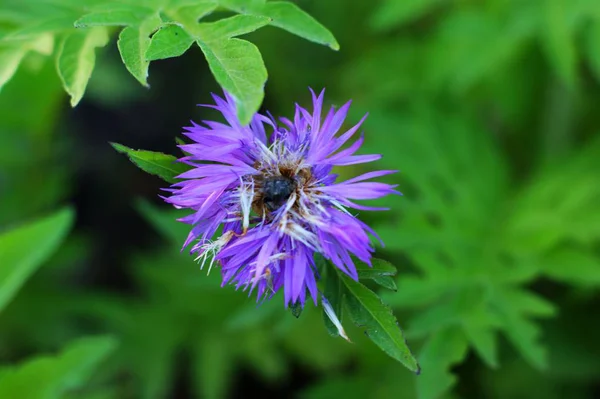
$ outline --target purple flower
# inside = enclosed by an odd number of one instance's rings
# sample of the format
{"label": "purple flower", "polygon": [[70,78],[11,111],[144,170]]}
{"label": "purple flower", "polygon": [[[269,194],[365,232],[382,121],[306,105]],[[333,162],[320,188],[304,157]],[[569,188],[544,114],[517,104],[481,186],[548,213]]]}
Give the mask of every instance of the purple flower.
{"label": "purple flower", "polygon": [[188,208],[194,212],[180,220],[193,226],[183,248],[194,242],[191,251],[203,265],[208,261],[210,269],[215,261],[220,265],[224,284],[230,283],[257,292],[258,298],[269,297],[283,287],[286,305],[305,304],[307,292],[317,304],[317,272],[313,255],[318,252],[353,279],[359,279],[351,256],[369,264],[373,250],[368,234],[378,238],[372,229],[353,215],[350,209],[367,210],[385,210],[356,204],[353,200],[376,199],[391,193],[398,194],[391,185],[367,180],[396,172],[389,170],[370,172],[343,182],[337,182],[337,175],[332,173],[332,167],[371,162],[380,159],[381,155],[354,155],[363,143],[363,136],[344,147],[355,135],[366,116],[354,127],[338,135],[349,109],[350,101],[336,111],[333,106],[323,120],[322,111],[324,91],[317,97],[311,89],[313,100],[313,113],[297,105],[294,119],[280,118],[280,125],[272,118],[257,113],[248,126],[242,126],[237,119],[234,101],[226,92],[225,99],[213,95],[216,105],[207,105],[222,112],[227,123],[208,121],[188,127],[184,133],[193,143],[179,146],[186,154],[180,161],[191,165],[192,169],[178,176],[182,180],[167,190],[173,194],[165,200],[178,208]]}

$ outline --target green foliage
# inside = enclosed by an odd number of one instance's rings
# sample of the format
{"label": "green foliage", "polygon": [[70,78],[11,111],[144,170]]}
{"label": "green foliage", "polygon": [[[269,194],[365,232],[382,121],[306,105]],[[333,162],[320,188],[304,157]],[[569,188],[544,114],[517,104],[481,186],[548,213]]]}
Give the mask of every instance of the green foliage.
{"label": "green foliage", "polygon": [[[597,0],[519,1],[515,0],[350,2],[345,0],[278,2],[235,0],[213,2],[189,0],[154,1],[3,0],[0,11],[0,229],[5,232],[73,197],[80,213],[80,225],[29,280],[0,315],[0,381],[25,354],[47,352],[91,331],[114,334],[122,345],[107,362],[100,363],[94,378],[59,396],[69,398],[159,398],[178,396],[226,398],[255,389],[308,398],[417,398],[466,397],[589,398],[600,377],[597,307],[600,282],[599,144],[600,16]],[[99,110],[104,118],[126,124],[143,109],[154,107],[165,65],[150,76],[154,91],[131,104],[120,100],[135,82],[121,66],[119,56],[87,42],[83,64],[97,55],[98,67],[86,89],[95,113],[86,107],[70,116],[60,111],[61,82],[56,72],[58,51],[66,37],[104,31],[116,41],[123,63],[136,80],[147,85],[149,60],[178,55],[199,44],[196,39],[202,29],[208,54],[222,57],[224,43],[236,43],[238,33],[250,32],[269,69],[265,107],[277,115],[289,115],[292,102],[310,105],[305,86],[327,87],[326,107],[354,99],[350,119],[358,120],[367,110],[364,151],[385,155],[372,165],[339,168],[340,180],[377,168],[399,169],[401,173],[385,177],[405,195],[378,201],[388,212],[356,212],[386,241],[383,249],[373,240],[377,255],[399,266],[397,276],[386,262],[375,261],[373,269],[358,263],[361,293],[383,309],[367,291],[379,294],[398,319],[423,372],[418,376],[406,371],[355,326],[347,305],[355,303],[354,316],[368,317],[335,270],[322,270],[321,291],[340,319],[352,344],[323,333],[323,320],[332,336],[340,333],[328,317],[308,303],[297,320],[279,296],[260,304],[230,286],[221,288],[218,268],[206,276],[181,247],[190,226],[176,221],[185,211],[155,207],[148,201],[128,202],[132,193],[156,197],[155,187],[129,174],[107,174],[102,147],[89,158],[88,136],[80,133]],[[257,29],[264,21],[335,49],[337,42],[319,25],[310,24],[296,4],[330,26],[345,49],[340,55],[272,29]],[[119,148],[134,161],[174,181],[172,157]],[[204,86],[213,77],[196,72],[168,75],[169,87]],[[217,66],[222,80],[241,78],[255,85],[264,79],[262,68],[246,73],[226,64]],[[122,244],[106,238],[134,225],[137,230]],[[34,253],[54,233],[51,228],[20,254]],[[173,140],[144,132],[134,138],[154,144]],[[168,100],[175,110],[193,106],[185,95]],[[71,85],[87,69],[70,65]],[[62,386],[62,375],[40,372],[26,382],[48,375]],[[182,112],[181,118],[203,118],[213,111],[198,110],[199,115]],[[105,93],[102,103],[95,102],[98,87]],[[257,100],[256,86],[245,99]],[[23,397],[19,390],[0,397]],[[148,225],[140,224],[136,209]]]}
{"label": "green foliage", "polygon": [[134,150],[117,143],[111,143],[112,147],[119,152],[127,155],[132,162],[141,169],[150,174],[155,175],[170,183],[176,183],[176,177],[190,169],[188,165],[177,161],[177,157],[161,153],[143,150]]}
{"label": "green foliage", "polygon": [[61,243],[70,229],[74,219],[73,211],[67,208],[46,217],[0,233],[0,312],[7,305],[26,281],[53,253]]}
{"label": "green foliage", "polygon": [[[97,293],[89,295],[79,295],[80,300],[71,307],[76,314],[83,314],[120,336],[120,348],[110,369],[111,374],[132,373],[131,385],[144,398],[161,398],[166,396],[173,381],[174,364],[181,350],[189,354],[190,365],[194,378],[194,396],[212,398],[226,397],[232,387],[230,383],[233,374],[240,365],[247,365],[255,371],[257,376],[267,381],[277,381],[287,374],[289,367],[286,355],[322,370],[333,369],[346,360],[347,356],[343,350],[347,342],[319,342],[318,337],[325,336],[315,319],[320,315],[306,308],[299,321],[286,311],[280,295],[259,306],[254,299],[240,292],[234,292],[232,287],[220,288],[220,274],[213,272],[208,276],[190,265],[190,256],[180,253],[180,246],[188,232],[179,228],[174,212],[161,210],[144,201],[140,205],[141,212],[156,229],[175,244],[161,251],[137,255],[134,260],[136,281],[142,293],[141,298],[133,299],[110,293]],[[209,302],[215,306],[199,306]]]}
{"label": "green foliage", "polygon": [[[390,308],[386,306],[376,294],[359,282],[355,281],[337,268],[331,265],[328,270],[325,295],[338,315],[342,314],[342,304],[346,303],[346,308],[353,322],[358,326],[364,327],[366,335],[387,354],[403,364],[410,370],[418,374],[420,370],[419,366],[408,347],[406,341]],[[374,260],[373,268],[369,270],[368,265],[360,265],[359,268],[365,278],[373,278],[379,276],[389,277],[395,273],[395,269],[384,261]],[[332,332],[331,324],[326,323],[328,330]]]}
{"label": "green foliage", "polygon": [[76,106],[83,96],[88,82],[91,76],[95,62],[95,48],[105,46],[108,41],[108,35],[105,28],[96,28],[72,33],[65,37],[60,44],[57,55],[57,67],[58,73],[67,92],[71,98],[71,106]]}
{"label": "green foliage", "polygon": [[116,347],[116,342],[113,337],[105,336],[81,338],[72,343],[57,356],[44,356],[37,357],[17,366],[0,369],[0,397],[15,397],[37,399],[63,398],[70,392],[83,388],[96,368]]}
{"label": "green foliage", "polygon": [[[249,33],[266,25],[271,24],[314,42],[326,45],[336,50],[340,47],[331,33],[313,18],[292,3],[255,1],[181,1],[159,0],[104,2],[96,0],[72,1],[36,0],[36,5],[24,5],[15,0],[10,0],[3,8],[9,17],[8,28],[0,31],[0,89],[12,76],[29,51],[36,51],[45,55],[55,55],[58,73],[74,107],[81,100],[95,65],[95,49],[107,45],[112,27],[122,27],[117,43],[121,58],[127,69],[142,85],[147,86],[149,61],[182,55],[195,42],[200,46],[218,83],[236,99],[240,121],[246,125],[262,103],[267,73],[262,57],[257,47],[253,43],[233,37]],[[218,9],[233,11],[239,15],[208,23],[198,21]],[[52,50],[55,42],[58,43],[56,51]]]}

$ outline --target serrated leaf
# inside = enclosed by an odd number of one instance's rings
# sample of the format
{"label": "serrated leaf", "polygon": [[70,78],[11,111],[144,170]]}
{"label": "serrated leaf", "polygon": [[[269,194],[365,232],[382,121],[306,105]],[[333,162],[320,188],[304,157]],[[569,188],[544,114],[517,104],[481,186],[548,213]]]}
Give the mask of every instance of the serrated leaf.
{"label": "serrated leaf", "polygon": [[528,317],[531,315],[542,316],[549,316],[554,310],[551,305],[530,293],[523,290],[514,290],[498,290],[494,291],[494,304],[497,311],[501,327],[505,332],[511,342],[516,348],[531,365],[541,370],[546,369],[548,361],[546,348],[539,341],[541,334],[541,327]]}
{"label": "serrated leaf", "polygon": [[156,13],[144,21],[138,26],[130,26],[123,29],[120,34],[117,44],[123,62],[130,73],[143,85],[148,86],[147,82],[149,62],[146,57],[146,53],[151,43],[150,34],[161,25],[161,19]]}
{"label": "serrated leaf", "polygon": [[261,105],[264,95],[263,89],[267,79],[267,72],[259,50],[254,44],[243,40],[234,38],[223,42],[216,42],[206,43],[198,40],[198,44],[202,50],[208,62],[210,68],[218,83],[235,99],[238,110],[238,117],[242,125],[248,124]]}
{"label": "serrated leaf", "polygon": [[434,399],[438,398],[447,390],[453,386],[457,378],[450,373],[451,366],[462,361],[467,353],[468,345],[465,337],[458,327],[448,327],[436,333],[426,342],[419,355],[419,359],[424,371],[420,377],[416,381],[419,398],[426,399]]}
{"label": "serrated leaf", "polygon": [[149,46],[145,54],[145,58],[149,61],[180,56],[188,50],[194,41],[194,39],[188,32],[178,25],[167,25],[159,30],[153,35]]}
{"label": "serrated leaf", "polygon": [[178,162],[176,157],[162,153],[143,150],[134,150],[132,149],[117,143],[111,143],[112,146],[119,152],[127,155],[130,160],[138,167],[146,172],[159,177],[169,183],[176,183],[176,177],[190,169],[188,165]]}
{"label": "serrated leaf", "polygon": [[232,17],[219,20],[215,22],[205,23],[200,23],[197,27],[197,38],[204,42],[219,41],[246,34],[254,31],[270,23],[271,19],[267,17],[250,15],[237,15]]}
{"label": "serrated leaf", "polygon": [[474,347],[479,356],[480,356],[490,368],[498,368],[498,353],[496,332],[488,326],[478,324],[466,321],[464,329],[466,335],[469,341]]}
{"label": "serrated leaf", "polygon": [[81,338],[72,343],[62,351],[59,355],[51,357],[37,357],[18,366],[6,370],[0,377],[0,398],[26,398],[31,399],[62,398],[70,391],[83,387],[92,374],[94,370],[116,347],[116,342],[112,337],[106,336]]}
{"label": "serrated leaf", "polygon": [[95,49],[106,45],[108,41],[108,36],[106,28],[92,28],[92,29],[81,31],[77,31],[66,36],[59,46],[56,63],[58,72],[64,87],[71,97],[71,106],[76,106],[82,98],[91,75],[95,64]]}
{"label": "serrated leaf", "polygon": [[73,222],[74,216],[72,209],[66,208],[47,217],[1,233],[0,238],[0,311],[6,306],[24,283],[47,258],[55,251],[67,234]]}
{"label": "serrated leaf", "polygon": [[346,289],[346,303],[348,312],[356,325],[365,326],[367,336],[386,353],[390,356],[403,364],[410,370],[418,374],[420,372],[420,368],[416,360],[408,347],[405,339],[394,315],[389,307],[383,303],[379,297],[365,286],[353,280],[348,276],[342,272],[338,271],[338,275],[342,281]]}

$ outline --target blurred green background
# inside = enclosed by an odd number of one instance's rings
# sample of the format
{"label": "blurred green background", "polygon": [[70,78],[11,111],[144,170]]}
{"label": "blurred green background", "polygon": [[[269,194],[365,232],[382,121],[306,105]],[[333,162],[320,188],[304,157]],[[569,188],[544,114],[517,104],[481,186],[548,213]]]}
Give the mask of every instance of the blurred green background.
{"label": "blurred green background", "polygon": [[[277,115],[292,115],[294,102],[310,106],[309,88],[326,88],[326,103],[340,105],[353,98],[348,128],[367,112],[364,151],[384,154],[375,167],[401,170],[387,181],[398,183],[405,196],[379,200],[393,210],[386,213],[360,213],[387,242],[376,254],[398,266],[398,291],[378,291],[392,307],[424,371],[417,377],[387,356],[347,322],[351,343],[327,335],[320,310],[309,304],[298,320],[284,310],[281,295],[258,307],[253,299],[231,287],[220,288],[219,273],[207,276],[180,247],[187,228],[172,220],[179,215],[157,198],[166,183],[139,170],[109,146],[111,140],[132,147],[177,154],[175,138],[188,123],[216,116],[195,104],[210,102],[210,92],[220,92],[199,49],[150,65],[149,90],[138,84],[123,67],[114,42],[98,52],[97,64],[83,101],[72,110],[50,59],[31,54],[0,94],[0,233],[69,205],[75,214],[73,229],[47,262],[30,278],[0,315],[0,398],[27,398],[24,389],[52,379],[59,369],[36,357],[55,356],[81,337],[109,334],[114,341],[99,343],[113,348],[107,356],[84,355],[94,367],[84,385],[62,391],[66,398],[229,398],[248,397],[351,398],[591,398],[600,396],[600,68],[600,5],[597,0],[399,0],[395,1],[297,0],[297,4],[333,31],[342,48],[338,53],[270,27],[246,36],[262,51],[269,75],[263,108]],[[14,389],[1,385],[11,366],[37,359]],[[38,241],[60,232],[50,224],[22,250],[35,251]],[[62,365],[67,371],[93,366],[76,362],[66,354]],[[342,178],[360,173],[361,168],[344,167]]]}

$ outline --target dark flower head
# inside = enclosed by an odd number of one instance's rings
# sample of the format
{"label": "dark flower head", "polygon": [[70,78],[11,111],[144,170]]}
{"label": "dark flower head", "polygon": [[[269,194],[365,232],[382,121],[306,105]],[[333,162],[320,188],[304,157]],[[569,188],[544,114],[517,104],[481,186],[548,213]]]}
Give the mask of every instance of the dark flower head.
{"label": "dark flower head", "polygon": [[364,119],[347,131],[339,133],[350,105],[349,101],[337,111],[332,107],[323,120],[321,113],[324,91],[317,97],[313,91],[313,113],[297,105],[294,120],[280,118],[280,125],[272,118],[256,113],[249,126],[242,126],[237,118],[233,99],[226,93],[224,99],[213,95],[216,105],[209,105],[222,113],[227,123],[208,121],[188,127],[184,133],[193,143],[179,146],[187,155],[179,160],[194,167],[178,177],[182,180],[169,189],[173,194],[165,200],[178,208],[188,208],[194,212],[180,220],[193,226],[184,247],[194,243],[191,249],[203,266],[208,262],[210,269],[216,261],[222,270],[223,282],[257,291],[258,298],[272,295],[283,286],[286,305],[305,304],[307,292],[316,303],[318,295],[316,281],[318,276],[313,255],[318,252],[355,280],[359,277],[351,256],[369,264],[373,250],[368,236],[376,234],[350,212],[351,208],[362,210],[383,210],[356,204],[353,200],[373,199],[397,192],[393,186],[368,180],[396,172],[388,170],[370,172],[340,183],[331,169],[336,166],[366,163],[379,159],[381,155],[354,155],[363,143],[363,136],[344,147],[356,134]]}

